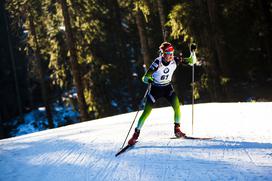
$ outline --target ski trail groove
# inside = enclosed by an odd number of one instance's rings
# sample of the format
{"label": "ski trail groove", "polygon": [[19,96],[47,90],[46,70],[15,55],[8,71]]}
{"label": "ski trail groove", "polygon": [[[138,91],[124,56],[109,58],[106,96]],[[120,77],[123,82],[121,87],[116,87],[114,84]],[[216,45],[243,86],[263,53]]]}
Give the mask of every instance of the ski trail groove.
{"label": "ski trail groove", "polygon": [[243,148],[245,149],[243,149],[246,154],[251,162],[252,163],[257,167],[258,166],[253,159],[250,154],[247,150],[248,149]]}
{"label": "ski trail groove", "polygon": [[140,181],[142,180],[142,176],[144,171],[145,171],[146,163],[146,154],[147,150],[145,150],[144,153],[143,166],[140,166],[139,180]]}

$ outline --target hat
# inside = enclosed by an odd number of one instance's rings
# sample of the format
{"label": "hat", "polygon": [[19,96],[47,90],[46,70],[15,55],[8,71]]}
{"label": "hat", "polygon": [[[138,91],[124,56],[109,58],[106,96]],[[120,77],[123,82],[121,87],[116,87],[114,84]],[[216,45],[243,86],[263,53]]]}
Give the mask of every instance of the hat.
{"label": "hat", "polygon": [[170,52],[174,51],[174,48],[171,43],[167,42],[163,42],[160,46],[159,48],[161,53]]}

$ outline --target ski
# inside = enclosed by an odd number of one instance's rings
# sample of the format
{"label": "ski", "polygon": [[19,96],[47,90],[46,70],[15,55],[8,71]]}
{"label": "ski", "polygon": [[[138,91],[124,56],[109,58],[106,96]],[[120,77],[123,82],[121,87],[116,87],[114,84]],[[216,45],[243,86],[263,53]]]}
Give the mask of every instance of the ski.
{"label": "ski", "polygon": [[135,145],[128,145],[124,147],[119,150],[115,155],[115,157],[116,157],[121,154],[123,153],[130,148],[134,146]]}
{"label": "ski", "polygon": [[207,137],[198,137],[186,136],[184,137],[179,137],[181,138],[175,137],[171,137],[171,139],[184,139],[197,140],[209,140],[213,138]]}

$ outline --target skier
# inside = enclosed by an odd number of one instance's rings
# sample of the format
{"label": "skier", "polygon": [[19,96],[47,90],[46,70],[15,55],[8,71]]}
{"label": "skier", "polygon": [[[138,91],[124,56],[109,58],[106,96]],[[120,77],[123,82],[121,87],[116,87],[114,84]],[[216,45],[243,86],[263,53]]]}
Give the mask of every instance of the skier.
{"label": "skier", "polygon": [[[147,84],[151,84],[151,89],[149,90],[145,104],[144,110],[138,121],[135,131],[132,137],[128,142],[128,145],[133,145],[136,143],[140,133],[140,131],[146,119],[150,114],[153,106],[156,101],[160,98],[166,98],[173,108],[174,110],[174,133],[177,138],[185,137],[186,135],[180,129],[180,116],[181,118],[180,105],[179,100],[175,92],[171,83],[172,76],[176,68],[179,63],[183,62],[182,57],[178,57],[174,56],[174,47],[168,42],[163,42],[159,48],[160,52],[160,56],[155,59],[147,71],[142,78],[142,81]],[[191,48],[195,49],[195,46],[191,46]]]}

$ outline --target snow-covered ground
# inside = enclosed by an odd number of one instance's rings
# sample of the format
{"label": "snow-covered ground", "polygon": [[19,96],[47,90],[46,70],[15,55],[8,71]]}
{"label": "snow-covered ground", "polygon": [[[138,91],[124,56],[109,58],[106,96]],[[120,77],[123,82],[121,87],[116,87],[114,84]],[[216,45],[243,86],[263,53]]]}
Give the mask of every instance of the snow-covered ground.
{"label": "snow-covered ground", "polygon": [[[16,129],[11,132],[12,137],[13,136],[20,136],[25,134],[32,133],[48,129],[49,125],[47,118],[46,113],[45,107],[40,107],[37,109],[33,110],[25,115],[24,118],[24,123],[19,125]],[[79,122],[78,117],[79,117],[79,113],[77,111],[76,112],[72,106],[67,106],[56,103],[52,106],[53,110],[52,112],[53,114],[53,121],[54,127],[61,127],[61,126]],[[19,118],[18,116],[17,118],[8,123],[10,124],[14,126],[14,125],[18,124]]]}
{"label": "snow-covered ground", "polygon": [[[132,121],[136,113],[130,113],[82,123],[11,138],[0,140],[0,181],[49,180],[47,181],[86,180],[94,181],[121,180],[141,180],[151,181],[156,180],[197,180],[255,180],[272,180],[272,103],[209,103],[195,105],[194,136],[213,137],[213,140],[187,140],[173,139],[173,112],[171,107],[154,109],[144,125],[138,142],[133,149],[117,157],[114,156],[122,144]],[[191,106],[182,106],[182,121],[183,131],[190,135],[192,130],[191,123]]]}

